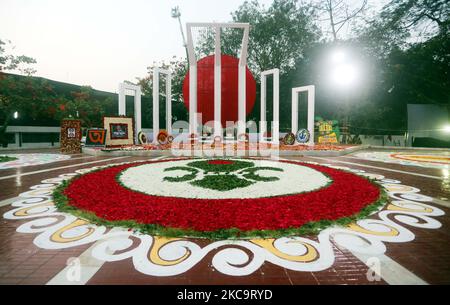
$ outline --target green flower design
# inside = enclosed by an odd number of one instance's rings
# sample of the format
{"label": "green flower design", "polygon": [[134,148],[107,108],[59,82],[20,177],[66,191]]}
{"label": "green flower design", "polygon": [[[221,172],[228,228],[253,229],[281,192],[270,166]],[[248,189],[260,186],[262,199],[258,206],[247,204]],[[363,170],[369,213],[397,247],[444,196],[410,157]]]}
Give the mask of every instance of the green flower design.
{"label": "green flower design", "polygon": [[[243,188],[251,185],[257,182],[267,182],[280,180],[278,177],[269,177],[258,175],[259,170],[283,172],[282,168],[270,167],[255,167],[254,163],[250,161],[214,159],[212,160],[193,161],[184,166],[177,166],[164,169],[165,172],[176,171],[186,171],[185,175],[173,177],[165,177],[163,181],[174,182],[188,182],[194,186],[219,191],[227,191],[239,188]],[[203,174],[203,178],[198,178],[199,173]]]}

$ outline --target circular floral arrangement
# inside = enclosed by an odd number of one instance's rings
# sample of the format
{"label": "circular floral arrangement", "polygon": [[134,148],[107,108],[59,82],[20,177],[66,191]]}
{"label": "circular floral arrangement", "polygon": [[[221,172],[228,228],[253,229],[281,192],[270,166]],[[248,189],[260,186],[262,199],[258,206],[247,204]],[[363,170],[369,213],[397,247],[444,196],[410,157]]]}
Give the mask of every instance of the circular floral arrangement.
{"label": "circular floral arrangement", "polygon": [[147,144],[147,138],[144,132],[140,131],[138,135],[139,144]]}
{"label": "circular floral arrangement", "polygon": [[289,133],[287,133],[283,139],[283,144],[286,145],[293,145],[295,144],[296,136],[291,132]]}
{"label": "circular floral arrangement", "polygon": [[281,161],[245,159],[169,159],[165,160],[133,163],[109,167],[82,175],[56,189],[54,195],[55,202],[60,210],[70,212],[100,224],[126,226],[148,233],[172,236],[190,236],[216,238],[287,235],[302,233],[311,233],[337,222],[348,223],[359,217],[365,217],[385,201],[378,186],[367,179],[348,172],[323,166],[292,161]]}
{"label": "circular floral arrangement", "polygon": [[164,145],[169,143],[169,135],[166,130],[162,130],[158,133],[157,138],[157,140],[159,144]]}
{"label": "circular floral arrangement", "polygon": [[310,138],[310,134],[308,130],[306,129],[302,129],[297,132],[296,138],[299,143],[304,143],[308,142]]}

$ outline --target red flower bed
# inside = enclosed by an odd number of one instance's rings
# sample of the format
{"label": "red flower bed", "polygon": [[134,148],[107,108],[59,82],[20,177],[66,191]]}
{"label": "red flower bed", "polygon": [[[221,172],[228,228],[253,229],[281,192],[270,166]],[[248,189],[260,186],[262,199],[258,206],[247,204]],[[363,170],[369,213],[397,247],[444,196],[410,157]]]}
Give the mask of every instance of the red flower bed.
{"label": "red flower bed", "polygon": [[208,161],[208,164],[215,165],[229,165],[234,163],[233,161],[229,160],[212,160]]}
{"label": "red flower bed", "polygon": [[[379,188],[366,179],[351,173],[318,165],[313,165],[291,161],[279,161],[309,167],[328,175],[333,181],[330,185],[319,190],[306,193],[266,198],[242,199],[195,199],[153,196],[140,193],[125,188],[116,181],[117,174],[128,168],[152,162],[135,163],[117,166],[86,174],[74,180],[64,191],[69,200],[69,204],[82,210],[94,212],[98,217],[111,221],[126,220],[134,220],[139,223],[148,224],[157,224],[167,227],[191,229],[198,231],[214,231],[220,229],[237,228],[244,231],[253,230],[274,230],[299,227],[309,222],[324,220],[335,220],[358,213],[361,209],[377,201],[380,195]],[[153,161],[156,162],[169,162],[174,160]]]}

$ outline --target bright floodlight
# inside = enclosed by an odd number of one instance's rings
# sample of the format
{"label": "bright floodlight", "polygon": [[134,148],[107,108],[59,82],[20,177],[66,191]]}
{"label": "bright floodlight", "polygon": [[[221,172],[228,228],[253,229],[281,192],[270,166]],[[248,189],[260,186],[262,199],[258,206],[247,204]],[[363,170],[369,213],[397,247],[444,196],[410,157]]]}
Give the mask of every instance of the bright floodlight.
{"label": "bright floodlight", "polygon": [[355,83],[357,79],[358,75],[358,70],[356,66],[351,64],[340,64],[342,65],[338,65],[332,70],[331,74],[331,78],[334,83],[340,86],[347,87]]}
{"label": "bright floodlight", "polygon": [[15,111],[13,115],[14,119],[17,119],[19,115],[17,111],[16,112]]}
{"label": "bright floodlight", "polygon": [[331,56],[330,57],[332,62],[336,64],[338,63],[342,63],[346,58],[346,55],[344,51],[342,50],[334,50],[331,54]]}
{"label": "bright floodlight", "polygon": [[444,125],[443,131],[447,133],[450,133],[450,125],[446,125],[445,127]]}

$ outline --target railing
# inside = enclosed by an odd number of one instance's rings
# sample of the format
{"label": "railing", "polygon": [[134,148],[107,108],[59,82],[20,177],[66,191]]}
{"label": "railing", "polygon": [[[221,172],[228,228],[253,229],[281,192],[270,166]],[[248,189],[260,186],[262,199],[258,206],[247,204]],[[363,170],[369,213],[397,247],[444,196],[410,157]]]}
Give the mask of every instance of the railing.
{"label": "railing", "polygon": [[0,147],[0,149],[37,148],[44,148],[59,147],[60,131],[60,127],[27,126],[8,126],[6,131],[8,139],[8,147]]}

